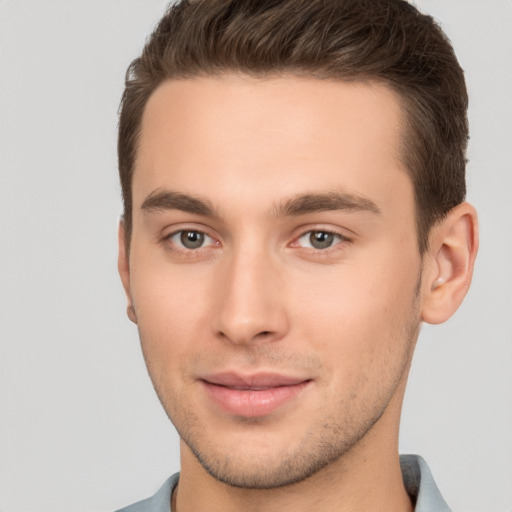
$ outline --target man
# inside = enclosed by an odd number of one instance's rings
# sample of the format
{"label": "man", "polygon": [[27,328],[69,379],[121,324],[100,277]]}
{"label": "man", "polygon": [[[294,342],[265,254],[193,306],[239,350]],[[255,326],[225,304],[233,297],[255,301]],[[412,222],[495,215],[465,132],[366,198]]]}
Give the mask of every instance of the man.
{"label": "man", "polygon": [[138,325],[145,361],[160,401],[181,437],[181,473],[170,478],[154,496],[123,511],[237,511],[242,510],[449,511],[421,457],[398,457],[399,418],[408,373],[421,322],[443,323],[455,312],[469,288],[478,242],[475,210],[464,201],[467,97],[463,75],[449,43],[435,23],[403,0],[262,1],[204,0],[172,5],[129,70],[122,102],[119,132],[119,165],[125,209],[119,232],[119,270],[128,300],[128,317]]}

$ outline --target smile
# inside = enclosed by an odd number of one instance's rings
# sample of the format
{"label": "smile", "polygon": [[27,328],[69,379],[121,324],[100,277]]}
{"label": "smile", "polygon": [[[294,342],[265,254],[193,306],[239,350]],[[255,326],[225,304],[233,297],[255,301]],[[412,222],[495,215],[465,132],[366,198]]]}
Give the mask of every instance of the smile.
{"label": "smile", "polygon": [[311,379],[292,378],[276,374],[260,374],[249,376],[242,376],[231,373],[225,373],[209,376],[201,380],[208,397],[213,403],[224,411],[232,415],[247,417],[256,417],[268,415],[290,402],[300,394],[312,383]]}

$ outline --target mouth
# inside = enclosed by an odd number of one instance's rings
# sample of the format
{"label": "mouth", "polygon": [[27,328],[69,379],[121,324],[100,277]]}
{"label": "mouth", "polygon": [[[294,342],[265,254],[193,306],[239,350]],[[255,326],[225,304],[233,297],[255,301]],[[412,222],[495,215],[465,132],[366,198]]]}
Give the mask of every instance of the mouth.
{"label": "mouth", "polygon": [[231,415],[240,416],[248,418],[266,416],[295,400],[312,383],[311,379],[293,377],[272,373],[262,373],[250,375],[241,375],[234,373],[221,373],[204,377],[200,380],[204,387],[208,397],[217,407]]}

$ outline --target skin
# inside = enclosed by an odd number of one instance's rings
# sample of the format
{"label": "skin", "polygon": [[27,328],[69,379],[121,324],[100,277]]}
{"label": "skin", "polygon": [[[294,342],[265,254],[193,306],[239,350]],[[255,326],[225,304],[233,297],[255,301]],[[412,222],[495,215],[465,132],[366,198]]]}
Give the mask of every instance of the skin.
{"label": "skin", "polygon": [[[145,110],[133,184],[133,229],[129,257],[125,252],[124,229],[121,223],[119,269],[129,302],[128,315],[138,326],[145,360],[159,398],[181,437],[181,478],[172,506],[181,512],[207,510],[323,510],[378,510],[409,511],[413,508],[403,486],[398,459],[398,431],[401,406],[409,367],[421,320],[442,323],[457,309],[469,286],[477,245],[476,214],[467,202],[457,207],[432,230],[429,251],[422,256],[418,252],[412,183],[402,163],[399,143],[403,121],[398,99],[385,86],[372,83],[346,83],[285,76],[264,79],[225,75],[166,82],[151,96]],[[304,380],[307,384],[281,407],[255,417],[233,414],[219,407],[205,390],[204,377],[221,372],[253,373],[272,372]],[[327,243],[319,248],[314,236]],[[192,233],[191,238],[181,238],[183,231]]]}

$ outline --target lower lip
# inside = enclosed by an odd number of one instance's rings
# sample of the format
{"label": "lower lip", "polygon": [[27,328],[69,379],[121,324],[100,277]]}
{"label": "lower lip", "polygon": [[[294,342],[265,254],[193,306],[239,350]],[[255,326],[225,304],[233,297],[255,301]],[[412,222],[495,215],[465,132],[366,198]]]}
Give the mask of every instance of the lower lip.
{"label": "lower lip", "polygon": [[238,390],[202,381],[209,397],[222,409],[232,415],[247,417],[257,417],[267,415],[273,412],[291,401],[296,397],[309,385],[311,381],[304,381],[296,384],[276,387],[260,390]]}

